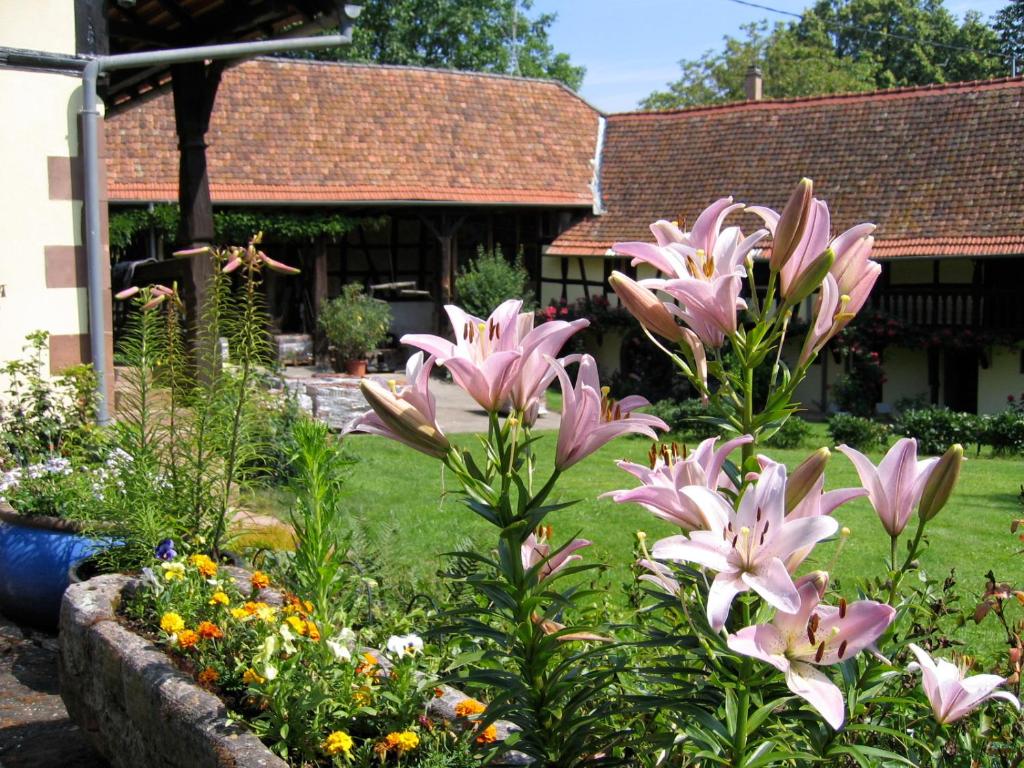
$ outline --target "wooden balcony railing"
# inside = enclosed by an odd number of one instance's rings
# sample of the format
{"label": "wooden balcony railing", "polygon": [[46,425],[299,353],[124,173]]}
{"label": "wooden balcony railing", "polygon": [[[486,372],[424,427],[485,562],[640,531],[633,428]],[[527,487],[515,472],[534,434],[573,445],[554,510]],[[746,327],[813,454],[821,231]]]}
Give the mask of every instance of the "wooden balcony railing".
{"label": "wooden balcony railing", "polygon": [[911,324],[924,326],[965,327],[990,330],[1011,331],[1024,329],[1024,303],[1019,289],[1011,287],[997,289],[976,287],[968,285],[909,285],[903,286],[876,287],[869,302],[873,308]]}

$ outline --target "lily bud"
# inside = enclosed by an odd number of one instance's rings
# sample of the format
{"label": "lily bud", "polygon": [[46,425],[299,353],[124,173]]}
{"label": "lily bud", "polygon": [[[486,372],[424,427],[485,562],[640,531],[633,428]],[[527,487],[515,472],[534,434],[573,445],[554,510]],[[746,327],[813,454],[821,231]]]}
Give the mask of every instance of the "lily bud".
{"label": "lily bud", "polygon": [[835,259],[835,252],[829,247],[808,265],[796,278],[789,290],[789,295],[784,297],[789,303],[795,305],[802,301],[821,286]]}
{"label": "lily bud", "polygon": [[361,392],[379,419],[398,437],[414,448],[436,458],[442,458],[447,455],[451,447],[447,438],[412,404],[400,398],[386,388],[371,380],[364,379],[360,383]]}
{"label": "lily bud", "polygon": [[925,484],[918,509],[918,513],[922,521],[927,522],[934,518],[947,502],[958,480],[964,451],[962,445],[954,444],[943,455],[934,467]]}
{"label": "lily bud", "polygon": [[624,306],[646,329],[673,342],[681,342],[684,337],[683,330],[655,294],[621,272],[613,271],[609,279],[610,284]]}
{"label": "lily bud", "polygon": [[806,458],[789,476],[785,491],[785,511],[787,515],[809,494],[823,474],[831,455],[828,448],[822,447]]}
{"label": "lily bud", "polygon": [[773,272],[778,272],[793,254],[801,240],[806,229],[809,218],[813,193],[813,181],[803,177],[794,190],[782,213],[776,226],[770,259],[770,267]]}

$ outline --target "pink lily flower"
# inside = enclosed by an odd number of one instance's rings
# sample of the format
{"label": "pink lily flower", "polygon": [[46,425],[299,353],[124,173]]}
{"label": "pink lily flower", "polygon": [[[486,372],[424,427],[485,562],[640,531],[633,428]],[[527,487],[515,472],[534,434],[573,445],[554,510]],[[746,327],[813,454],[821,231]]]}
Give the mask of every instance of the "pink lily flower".
{"label": "pink lily flower", "polygon": [[429,376],[435,360],[432,356],[424,362],[424,353],[418,352],[409,359],[406,368],[406,385],[398,390],[391,381],[387,387],[374,380],[363,380],[359,387],[373,409],[355,418],[345,429],[343,433],[360,432],[375,434],[395,440],[430,456],[443,459],[450,451],[450,444],[436,420],[436,401],[429,389]]}
{"label": "pink lily flower", "polygon": [[653,584],[668,594],[675,596],[678,595],[680,588],[679,582],[673,577],[671,569],[667,566],[658,562],[645,559],[641,559],[636,562],[640,567],[644,568],[647,572],[638,576],[639,580],[646,581]]}
{"label": "pink lily flower", "polygon": [[436,357],[438,362],[450,371],[455,381],[487,411],[494,412],[511,400],[516,409],[527,410],[537,401],[551,379],[546,356],[553,356],[571,335],[590,324],[585,320],[547,322],[534,329],[532,313],[519,313],[522,300],[508,300],[499,306],[486,321],[470,315],[454,305],[445,306],[455,335],[455,343],[434,335],[414,334],[403,336],[401,342],[420,348]]}
{"label": "pink lily flower", "polygon": [[835,533],[839,525],[833,518],[821,516],[788,520],[784,514],[786,471],[783,465],[775,464],[762,471],[755,485],[745,492],[736,511],[720,493],[698,486],[691,486],[681,489],[704,513],[711,525],[708,530],[696,530],[685,536],[673,536],[656,542],[651,553],[657,559],[696,563],[717,572],[709,590],[707,612],[709,622],[716,631],[724,628],[733,599],[738,594],[752,589],[777,609],[793,613],[800,607],[799,596],[785,562],[792,554]]}
{"label": "pink lily flower", "polygon": [[546,535],[538,537],[535,533],[531,533],[521,546],[521,557],[524,570],[529,570],[539,565],[538,581],[543,581],[575,561],[583,560],[581,555],[573,554],[578,550],[589,546],[593,543],[584,539],[574,539],[552,556],[550,544]]}
{"label": "pink lily flower", "polygon": [[925,483],[939,458],[917,461],[917,444],[915,438],[902,438],[892,446],[876,468],[867,457],[858,451],[843,444],[837,448],[851,460],[874,508],[890,537],[898,537],[908,524],[911,514],[920,501]]}
{"label": "pink lily flower", "polygon": [[828,574],[819,571],[798,579],[799,608],[791,612],[777,611],[771,623],[746,627],[728,637],[727,644],[734,651],[769,663],[784,673],[787,685],[792,692],[804,699],[835,729],[839,729],[845,720],[845,707],[841,690],[816,666],[833,665],[853,656],[876,641],[895,619],[895,610],[890,606],[870,600],[860,600],[848,605],[842,599],[838,606],[821,606],[820,602],[828,582]]}
{"label": "pink lily flower", "polygon": [[[792,253],[780,269],[780,293],[785,299],[791,295],[792,289],[799,279],[828,247],[830,231],[830,215],[826,203],[814,197],[807,211],[807,219],[800,239],[793,248]],[[746,210],[761,217],[774,238],[781,215],[772,209],[759,206],[751,206]]]}
{"label": "pink lily flower", "polygon": [[657,517],[678,526],[685,532],[696,530],[710,530],[715,523],[707,518],[702,506],[680,491],[689,486],[701,486],[714,490],[724,487],[735,488],[722,468],[728,456],[738,446],[751,442],[753,437],[745,435],[726,442],[716,451],[717,437],[704,440],[687,456],[680,458],[675,447],[662,446],[661,454],[652,446],[649,466],[623,461],[616,462],[620,468],[638,478],[643,484],[636,488],[605,493],[600,498],[611,497],[616,503],[638,503]]}
{"label": "pink lily flower", "polygon": [[1005,682],[1005,678],[990,674],[982,674],[965,677],[965,670],[943,659],[933,660],[929,654],[912,642],[908,647],[916,656],[922,675],[922,686],[932,708],[935,719],[940,724],[945,725],[956,721],[972,711],[988,699],[999,698],[1008,701],[1020,710],[1020,701],[1009,692],[993,690]]}
{"label": "pink lily flower", "polygon": [[584,354],[580,360],[575,386],[562,366],[549,358],[549,362],[555,366],[562,392],[562,411],[556,449],[555,465],[558,470],[563,471],[588,456],[614,438],[627,433],[642,434],[656,440],[655,427],[667,431],[669,426],[660,419],[649,414],[633,413],[637,409],[651,404],[641,396],[629,396],[617,402],[609,397],[607,388],[601,388],[596,363],[592,356]]}

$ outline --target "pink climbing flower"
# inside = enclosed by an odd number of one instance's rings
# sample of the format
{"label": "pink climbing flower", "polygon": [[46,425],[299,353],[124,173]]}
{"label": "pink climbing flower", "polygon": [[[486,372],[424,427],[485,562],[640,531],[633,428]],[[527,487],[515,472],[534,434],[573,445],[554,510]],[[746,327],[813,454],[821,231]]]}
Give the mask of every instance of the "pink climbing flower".
{"label": "pink climbing flower", "polygon": [[728,441],[715,451],[716,437],[706,439],[687,455],[680,456],[676,446],[663,446],[660,452],[653,446],[649,455],[649,466],[626,461],[616,462],[620,468],[638,478],[643,484],[636,488],[609,492],[602,496],[610,496],[616,503],[638,503],[658,517],[687,531],[712,528],[713,523],[707,519],[702,507],[681,491],[688,486],[701,486],[715,490],[723,487],[733,489],[733,485],[723,470],[726,459],[735,448],[752,441],[752,436],[741,436]]}
{"label": "pink climbing flower", "polygon": [[630,433],[641,434],[656,440],[655,427],[667,431],[669,426],[655,416],[633,412],[650,404],[644,397],[630,396],[617,402],[609,397],[607,388],[601,388],[596,363],[591,355],[581,355],[575,386],[571,381],[563,366],[549,357],[549,362],[555,366],[562,392],[562,411],[556,449],[555,466],[562,472],[586,457],[616,437]]}
{"label": "pink climbing flower", "polygon": [[660,540],[653,546],[652,555],[657,559],[696,563],[717,572],[709,590],[707,609],[708,621],[716,631],[724,627],[733,600],[738,593],[753,590],[774,607],[782,611],[795,612],[800,607],[799,596],[785,563],[793,554],[835,533],[839,526],[832,517],[821,516],[786,520],[784,513],[786,470],[782,464],[773,464],[762,471],[756,483],[746,490],[736,511],[721,493],[699,486],[688,486],[679,491],[699,507],[709,523],[708,530],[694,530],[688,537],[679,535]]}
{"label": "pink climbing flower", "polygon": [[590,541],[583,539],[574,539],[552,555],[551,548],[546,535],[538,537],[536,533],[531,533],[521,547],[522,564],[525,571],[539,565],[538,581],[543,581],[575,561],[583,560],[581,556],[574,553],[578,550],[591,545]]}
{"label": "pink climbing flower", "polygon": [[1020,701],[1007,691],[996,691],[995,688],[1005,682],[1004,678],[991,674],[982,674],[966,677],[964,668],[942,659],[933,660],[929,654],[912,642],[908,646],[917,658],[918,666],[922,673],[922,686],[932,708],[936,721],[944,725],[954,722],[971,712],[986,700],[994,698],[1004,699],[1020,710]]}
{"label": "pink climbing flower", "polygon": [[921,498],[925,484],[938,459],[917,460],[917,444],[915,438],[902,438],[894,444],[876,467],[860,452],[845,445],[838,446],[838,450],[848,457],[854,465],[862,484],[866,488],[869,498],[885,529],[891,537],[899,536],[908,524],[910,517]]}
{"label": "pink climbing flower", "polygon": [[436,357],[438,363],[449,370],[457,384],[487,411],[494,412],[511,401],[515,408],[525,410],[533,406],[551,380],[546,357],[555,355],[569,336],[587,326],[587,320],[546,322],[534,329],[534,313],[520,313],[522,300],[508,300],[499,306],[486,321],[471,315],[451,304],[445,307],[455,334],[455,343],[434,335],[414,334],[402,336],[402,342],[419,348]]}
{"label": "pink climbing flower", "polygon": [[409,359],[406,368],[406,385],[399,390],[393,381],[385,385],[377,381],[364,379],[359,385],[372,410],[355,418],[346,428],[345,432],[362,432],[380,435],[397,441],[435,458],[444,458],[450,450],[450,445],[441,428],[436,421],[436,401],[429,389],[429,376],[435,360],[432,356],[424,362],[424,353],[418,352]]}
{"label": "pink climbing flower", "polygon": [[798,579],[799,606],[797,610],[790,612],[777,611],[771,623],[749,626],[728,637],[727,644],[733,651],[765,661],[784,673],[787,686],[794,693],[807,701],[835,729],[840,728],[845,718],[845,707],[841,690],[816,666],[833,665],[853,656],[876,641],[892,622],[896,611],[890,606],[870,600],[861,600],[848,604],[843,600],[836,606],[821,606],[820,601],[828,584],[828,574],[819,571]]}

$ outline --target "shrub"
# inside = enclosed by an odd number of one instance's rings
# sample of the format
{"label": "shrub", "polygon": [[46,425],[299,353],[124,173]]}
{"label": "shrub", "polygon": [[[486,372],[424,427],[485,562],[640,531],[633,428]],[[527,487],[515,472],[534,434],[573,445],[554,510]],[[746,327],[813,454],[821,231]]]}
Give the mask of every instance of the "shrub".
{"label": "shrub", "polygon": [[648,410],[652,414],[660,418],[668,424],[672,432],[678,433],[697,440],[701,440],[720,435],[722,431],[717,424],[708,420],[713,417],[707,406],[703,405],[699,399],[674,400],[670,399],[663,399],[653,404]]}
{"label": "shrub", "polygon": [[782,449],[801,448],[810,435],[812,427],[805,420],[795,416],[790,416],[775,433],[765,440],[765,444],[771,447]]}
{"label": "shrub", "polygon": [[341,295],[325,303],[321,311],[319,322],[330,344],[336,349],[343,360],[360,360],[365,358],[370,351],[378,347],[387,337],[391,321],[391,309],[386,303],[366,295],[361,284],[351,283],[344,286]]}
{"label": "shrub", "polygon": [[999,414],[983,417],[979,428],[981,441],[992,446],[994,454],[1014,454],[1024,452],[1024,411],[1012,407]]}
{"label": "shrub", "polygon": [[500,245],[491,252],[479,246],[476,257],[455,279],[455,292],[463,309],[472,315],[486,319],[504,300],[523,298],[523,311],[533,310],[534,305],[533,295],[529,288],[530,276],[523,264],[521,252],[513,263],[508,261],[503,254]]}
{"label": "shrub", "polygon": [[943,407],[932,406],[924,408],[908,410],[899,415],[895,430],[900,434],[917,439],[920,453],[938,455],[945,451],[951,444],[958,443],[966,446],[980,441],[982,434],[982,423],[978,416],[969,413],[953,411]]}
{"label": "shrub", "polygon": [[828,424],[828,432],[835,445],[844,444],[860,450],[867,450],[883,447],[890,433],[890,428],[886,425],[866,418],[844,413],[838,413],[830,418]]}

